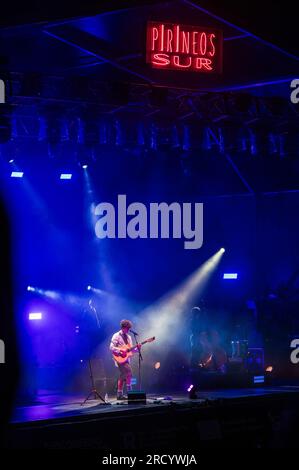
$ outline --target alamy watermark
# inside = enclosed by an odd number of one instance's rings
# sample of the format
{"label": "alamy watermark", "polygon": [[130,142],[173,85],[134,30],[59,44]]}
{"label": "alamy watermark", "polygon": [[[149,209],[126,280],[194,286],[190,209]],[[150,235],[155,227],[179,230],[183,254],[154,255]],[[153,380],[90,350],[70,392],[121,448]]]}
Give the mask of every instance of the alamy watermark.
{"label": "alamy watermark", "polygon": [[5,345],[4,341],[0,339],[0,364],[4,364],[5,362]]}
{"label": "alamy watermark", "polygon": [[299,102],[299,79],[293,79],[290,86],[293,91],[291,93],[290,98],[292,103],[294,104],[298,104]]}
{"label": "alamy watermark", "polygon": [[0,104],[4,104],[5,102],[5,84],[4,80],[0,79]]}
{"label": "alamy watermark", "polygon": [[291,353],[290,359],[292,363],[292,364],[296,365],[299,364],[299,339],[293,339],[291,342],[290,346],[293,350]]}
{"label": "alamy watermark", "polygon": [[203,243],[203,203],[181,203],[175,202],[168,204],[165,202],[156,203],[152,202],[148,206],[139,202],[135,202],[127,205],[127,199],[126,195],[118,195],[117,207],[110,203],[106,202],[101,203],[95,206],[94,214],[99,217],[95,225],[95,230],[96,236],[100,239],[110,238],[153,239],[161,238],[166,239],[172,238],[177,239],[184,239],[184,249],[198,249],[202,247]]}

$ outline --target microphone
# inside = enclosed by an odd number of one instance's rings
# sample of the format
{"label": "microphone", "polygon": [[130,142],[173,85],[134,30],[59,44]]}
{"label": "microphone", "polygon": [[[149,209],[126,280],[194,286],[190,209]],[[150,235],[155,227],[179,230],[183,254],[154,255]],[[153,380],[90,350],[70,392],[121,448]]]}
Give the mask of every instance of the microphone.
{"label": "microphone", "polygon": [[131,329],[130,328],[130,332],[135,336],[138,336],[138,333]]}

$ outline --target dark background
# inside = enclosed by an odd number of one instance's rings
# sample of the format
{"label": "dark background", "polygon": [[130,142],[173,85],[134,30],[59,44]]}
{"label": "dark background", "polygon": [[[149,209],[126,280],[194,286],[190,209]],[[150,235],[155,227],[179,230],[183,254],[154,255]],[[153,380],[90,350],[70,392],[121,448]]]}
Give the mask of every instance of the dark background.
{"label": "dark background", "polygon": [[[264,0],[261,2],[254,0],[249,2],[243,1],[207,1],[203,0],[197,2],[199,5],[208,9],[214,13],[250,31],[255,34],[276,44],[295,54],[299,51],[299,43],[297,34],[298,22],[295,12],[297,8],[292,4],[279,1],[275,1]],[[152,4],[160,2],[148,1],[107,1],[103,0],[99,2],[92,0],[88,0],[83,2],[69,1],[50,1],[46,0],[42,3],[37,1],[17,2],[13,1],[4,3],[1,9],[0,25],[6,26],[71,17],[92,15],[107,10],[115,8],[126,7],[143,4]]]}

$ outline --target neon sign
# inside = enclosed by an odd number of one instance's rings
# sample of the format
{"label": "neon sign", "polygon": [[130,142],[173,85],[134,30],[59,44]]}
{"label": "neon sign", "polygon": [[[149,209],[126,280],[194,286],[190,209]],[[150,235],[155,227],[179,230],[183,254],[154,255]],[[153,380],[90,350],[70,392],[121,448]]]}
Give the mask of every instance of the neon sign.
{"label": "neon sign", "polygon": [[223,40],[221,31],[203,27],[187,26],[182,25],[157,22],[148,22],[147,29],[146,62],[154,68],[161,69],[209,73],[222,72],[222,48]]}

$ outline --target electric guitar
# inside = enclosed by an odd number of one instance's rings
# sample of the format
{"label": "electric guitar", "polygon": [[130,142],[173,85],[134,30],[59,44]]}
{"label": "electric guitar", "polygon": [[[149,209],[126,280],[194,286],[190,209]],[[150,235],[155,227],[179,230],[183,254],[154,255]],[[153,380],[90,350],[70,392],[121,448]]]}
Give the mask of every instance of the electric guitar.
{"label": "electric guitar", "polygon": [[[113,352],[113,358],[118,364],[122,364],[126,362],[127,361],[129,357],[133,356],[133,352],[132,352],[137,346],[138,345],[131,346],[133,347],[127,347],[129,346],[125,345],[118,348],[117,347],[117,352],[121,352],[121,355],[117,355],[119,354]],[[142,342],[137,344],[142,345],[153,342],[155,339],[155,337],[151,337]]]}

